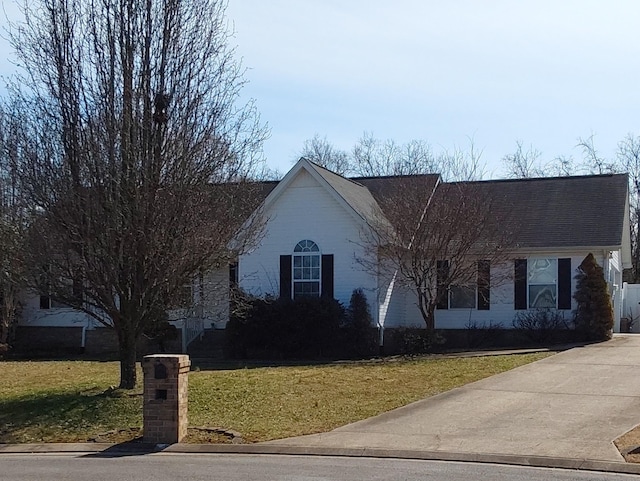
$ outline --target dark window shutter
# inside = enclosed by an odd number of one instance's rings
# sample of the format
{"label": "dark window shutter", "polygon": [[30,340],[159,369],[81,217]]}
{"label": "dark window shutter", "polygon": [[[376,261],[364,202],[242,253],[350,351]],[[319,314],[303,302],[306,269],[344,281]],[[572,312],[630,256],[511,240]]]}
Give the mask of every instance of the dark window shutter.
{"label": "dark window shutter", "polygon": [[558,309],[563,309],[567,310],[571,309],[571,258],[562,258],[558,260]]}
{"label": "dark window shutter", "polygon": [[331,253],[326,255],[322,255],[321,276],[322,276],[321,283],[321,296],[327,298],[334,298],[334,257]]}
{"label": "dark window shutter", "polygon": [[50,298],[51,297],[42,295],[40,297],[40,309],[50,309],[51,305]]}
{"label": "dark window shutter", "polygon": [[490,310],[490,261],[486,260],[478,261],[477,286],[477,310]]}
{"label": "dark window shutter", "polygon": [[280,297],[282,298],[291,299],[292,293],[292,271],[291,273],[292,265],[292,255],[280,255]]}
{"label": "dark window shutter", "polygon": [[449,261],[445,260],[437,261],[437,309],[448,309],[448,286],[446,283],[449,276]]}
{"label": "dark window shutter", "polygon": [[520,310],[527,309],[527,259],[515,259],[514,280],[514,306],[516,310]]}
{"label": "dark window shutter", "polygon": [[231,262],[229,265],[229,286],[234,289],[238,287],[238,263],[236,262]]}

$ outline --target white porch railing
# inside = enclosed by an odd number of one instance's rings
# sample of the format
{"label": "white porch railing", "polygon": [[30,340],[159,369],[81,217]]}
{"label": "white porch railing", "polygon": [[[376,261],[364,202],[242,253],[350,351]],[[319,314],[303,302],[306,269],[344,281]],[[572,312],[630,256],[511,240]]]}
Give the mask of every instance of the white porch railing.
{"label": "white porch railing", "polygon": [[185,353],[187,352],[187,348],[191,342],[192,342],[201,335],[204,331],[204,319],[201,317],[193,317],[182,320],[182,352]]}

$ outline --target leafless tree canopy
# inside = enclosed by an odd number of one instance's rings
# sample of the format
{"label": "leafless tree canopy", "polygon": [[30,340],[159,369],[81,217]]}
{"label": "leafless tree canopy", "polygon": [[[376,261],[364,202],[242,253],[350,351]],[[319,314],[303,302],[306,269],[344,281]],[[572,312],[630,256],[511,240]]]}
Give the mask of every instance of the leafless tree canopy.
{"label": "leafless tree canopy", "polygon": [[348,153],[335,147],[328,141],[326,137],[322,138],[317,133],[314,137],[305,141],[300,156],[314,163],[341,175],[349,175],[351,168],[351,162]]}
{"label": "leafless tree canopy", "polygon": [[341,175],[357,177],[398,176],[437,173],[447,180],[478,180],[484,176],[484,166],[481,162],[481,153],[475,149],[472,141],[468,150],[456,149],[435,154],[428,143],[422,140],[414,140],[401,144],[391,139],[383,141],[374,137],[373,134],[365,132],[349,152],[337,148],[325,138],[316,134],[312,139],[305,141],[300,156]]}
{"label": "leafless tree canopy", "polygon": [[546,177],[564,176],[577,175],[581,166],[576,165],[572,157],[562,156],[558,156],[547,162],[542,161],[542,152],[531,146],[525,148],[523,142],[519,140],[516,143],[516,150],[512,153],[505,155],[502,159],[507,178],[523,178]]}
{"label": "leafless tree canopy", "polygon": [[[5,110],[22,134],[16,141],[23,190],[36,216],[30,239],[40,271],[40,288],[72,306],[84,309],[100,321],[113,325],[118,334],[121,353],[121,387],[131,387],[135,382],[135,344],[144,330],[156,321],[180,288],[199,272],[225,262],[228,242],[257,204],[248,181],[258,173],[260,148],[266,134],[252,104],[239,105],[238,96],[244,83],[242,67],[235,61],[228,43],[231,35],[224,16],[226,4],[221,0],[126,0],[120,1],[43,0],[25,3],[25,23],[13,25],[9,37],[24,70],[12,84]],[[245,224],[239,245],[250,241],[256,230]]]}

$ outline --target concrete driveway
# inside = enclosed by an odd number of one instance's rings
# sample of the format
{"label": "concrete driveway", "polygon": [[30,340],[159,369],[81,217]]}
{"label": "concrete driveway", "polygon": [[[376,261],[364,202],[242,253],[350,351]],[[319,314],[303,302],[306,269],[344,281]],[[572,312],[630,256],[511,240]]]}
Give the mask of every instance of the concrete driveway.
{"label": "concrete driveway", "polygon": [[327,433],[273,441],[268,444],[314,448],[381,449],[528,456],[543,456],[620,462],[624,460],[612,443],[615,439],[640,423],[640,335],[617,335],[611,341],[572,349],[531,364],[476,382],[369,419],[348,425]]}

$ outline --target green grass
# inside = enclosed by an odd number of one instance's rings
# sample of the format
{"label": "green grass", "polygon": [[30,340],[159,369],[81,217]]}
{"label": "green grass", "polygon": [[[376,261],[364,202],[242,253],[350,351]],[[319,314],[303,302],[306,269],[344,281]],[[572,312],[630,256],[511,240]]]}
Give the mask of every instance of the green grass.
{"label": "green grass", "polygon": [[[535,354],[465,358],[428,358],[415,360],[294,367],[271,367],[248,369],[199,371],[189,373],[189,421],[191,426],[222,427],[240,432],[246,441],[254,442],[326,431],[350,422],[366,418],[406,404],[542,358],[549,354]],[[0,362],[0,443],[73,442],[83,441],[110,430],[142,426],[142,401],[140,391],[105,397],[104,391],[118,383],[119,365],[112,362],[59,361],[55,362]]]}

